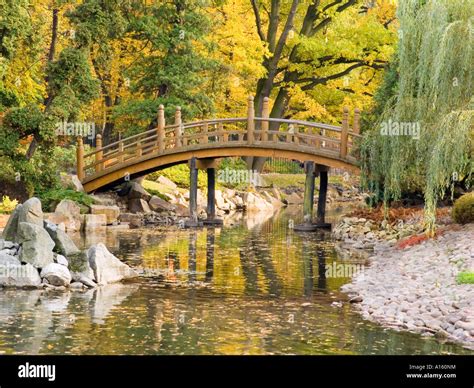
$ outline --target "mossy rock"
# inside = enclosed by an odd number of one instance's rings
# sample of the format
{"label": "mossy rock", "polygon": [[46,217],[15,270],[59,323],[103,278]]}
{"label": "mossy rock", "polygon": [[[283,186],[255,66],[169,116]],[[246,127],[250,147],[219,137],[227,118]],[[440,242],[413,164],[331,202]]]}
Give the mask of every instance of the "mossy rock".
{"label": "mossy rock", "polygon": [[462,196],[457,200],[455,202],[453,206],[452,215],[453,220],[457,223],[463,224],[472,223],[474,222],[474,192],[470,192]]}

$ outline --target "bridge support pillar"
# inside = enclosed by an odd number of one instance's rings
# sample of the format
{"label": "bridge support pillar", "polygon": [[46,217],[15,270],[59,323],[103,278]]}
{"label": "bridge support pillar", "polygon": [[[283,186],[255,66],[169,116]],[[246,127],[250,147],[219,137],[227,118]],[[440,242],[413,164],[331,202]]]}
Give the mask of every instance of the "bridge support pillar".
{"label": "bridge support pillar", "polygon": [[[305,163],[305,170],[306,174],[303,209],[304,215],[304,220],[303,224],[296,225],[294,228],[295,231],[309,232],[314,231],[320,228],[330,228],[331,225],[325,223],[325,210],[327,191],[328,176],[327,174],[329,169],[327,166],[317,165],[314,162],[310,161]],[[312,217],[314,205],[315,175],[319,173],[320,175],[320,181],[318,201],[317,223],[316,224],[312,222]]]}
{"label": "bridge support pillar", "polygon": [[328,183],[328,175],[329,167],[321,165],[317,165],[317,170],[319,171],[319,175],[320,179],[318,200],[317,213],[317,222],[316,226],[319,228],[331,228],[331,224],[325,222],[325,215],[327,195]]}
{"label": "bridge support pillar", "polygon": [[222,225],[224,220],[216,218],[215,203],[215,168],[206,168],[207,176],[207,219],[203,221],[204,225]]}
{"label": "bridge support pillar", "polygon": [[198,177],[198,173],[197,162],[194,156],[190,161],[189,168],[190,166],[190,178],[189,201],[189,205],[190,215],[189,220],[185,223],[185,227],[197,227],[202,226],[202,222],[199,222],[197,212],[197,199]]}

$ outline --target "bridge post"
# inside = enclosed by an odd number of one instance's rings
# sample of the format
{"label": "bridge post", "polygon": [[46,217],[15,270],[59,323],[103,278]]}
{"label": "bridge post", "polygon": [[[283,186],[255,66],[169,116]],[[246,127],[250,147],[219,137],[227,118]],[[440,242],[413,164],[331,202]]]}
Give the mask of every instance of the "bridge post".
{"label": "bridge post", "polygon": [[195,157],[191,157],[189,165],[190,169],[190,179],[189,200],[189,204],[190,216],[189,220],[185,224],[186,227],[197,227],[203,224],[198,222],[197,207],[197,197],[198,179],[198,175],[197,162]]}
{"label": "bridge post", "polygon": [[342,127],[341,134],[340,153],[340,157],[342,158],[346,158],[347,154],[348,134],[349,125],[348,118],[348,107],[344,107],[343,110]]}
{"label": "bridge post", "polygon": [[319,185],[319,190],[317,210],[317,222],[316,226],[320,228],[330,228],[331,224],[325,222],[325,214],[327,193],[328,183],[328,173],[329,167],[322,165],[317,165],[317,169],[319,172],[319,176],[320,180]]}
{"label": "bridge post", "polygon": [[357,108],[355,108],[354,112],[353,131],[356,134],[360,134],[360,110]]}
{"label": "bridge post", "polygon": [[303,217],[304,221],[303,224],[297,225],[294,227],[295,231],[312,231],[316,229],[312,223],[312,216],[314,204],[315,175],[315,163],[312,161],[307,161],[304,163],[306,175],[304,195],[303,210]]}
{"label": "bridge post", "polygon": [[181,129],[182,124],[181,111],[181,107],[177,105],[175,113],[175,126],[176,124],[175,133],[175,147],[181,147]]}
{"label": "bridge post", "polygon": [[[261,141],[268,141],[268,136],[269,122],[267,121],[262,121],[261,124]],[[262,114],[262,118],[264,119],[268,119],[269,117],[269,99],[270,98],[266,97],[263,99]]]}
{"label": "bridge post", "polygon": [[[325,211],[327,191],[328,181],[328,173],[329,167],[317,164],[311,161],[306,161],[305,166],[306,176],[303,208],[304,216],[304,223],[295,226],[293,230],[298,231],[308,232],[317,230],[319,228],[330,228],[332,224],[325,223]],[[312,216],[314,205],[315,175],[319,173],[320,177],[320,181],[317,214],[317,224],[312,224]]]}
{"label": "bridge post", "polygon": [[203,136],[202,142],[203,144],[207,144],[209,141],[208,134],[209,130],[209,126],[207,122],[205,122],[203,126],[203,132],[204,138]]}
{"label": "bridge post", "polygon": [[214,167],[206,168],[207,176],[207,219],[202,222],[206,225],[219,225],[223,224],[223,220],[216,218],[215,209],[215,173],[216,169]]}
{"label": "bridge post", "polygon": [[121,140],[118,145],[118,154],[119,152],[118,159],[118,163],[123,163],[124,161],[124,145],[122,140]]}
{"label": "bridge post", "polygon": [[159,152],[163,152],[164,148],[165,129],[165,126],[164,105],[159,105],[158,114],[158,119],[157,136]]}
{"label": "bridge post", "polygon": [[254,120],[255,116],[254,105],[254,98],[253,96],[249,96],[248,101],[248,105],[247,126],[247,142],[249,145],[253,144],[254,138],[254,134],[255,124]]}
{"label": "bridge post", "polygon": [[102,142],[102,136],[99,134],[97,134],[96,137],[96,147],[95,162],[99,164],[96,164],[95,166],[95,170],[96,172],[100,172],[102,169],[102,163],[98,163],[103,159]]}
{"label": "bridge post", "polygon": [[76,165],[77,167],[77,173],[78,179],[82,181],[84,178],[84,148],[83,141],[82,137],[77,137],[76,157],[77,159]]}

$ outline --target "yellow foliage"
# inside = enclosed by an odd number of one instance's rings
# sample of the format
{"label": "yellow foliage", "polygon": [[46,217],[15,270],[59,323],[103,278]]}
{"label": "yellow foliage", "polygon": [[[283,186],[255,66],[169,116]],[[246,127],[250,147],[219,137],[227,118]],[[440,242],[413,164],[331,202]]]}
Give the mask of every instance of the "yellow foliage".
{"label": "yellow foliage", "polygon": [[11,200],[8,196],[3,196],[2,201],[1,203],[0,201],[0,213],[3,214],[7,214],[11,213],[15,209],[18,204],[18,201],[14,199],[15,200]]}

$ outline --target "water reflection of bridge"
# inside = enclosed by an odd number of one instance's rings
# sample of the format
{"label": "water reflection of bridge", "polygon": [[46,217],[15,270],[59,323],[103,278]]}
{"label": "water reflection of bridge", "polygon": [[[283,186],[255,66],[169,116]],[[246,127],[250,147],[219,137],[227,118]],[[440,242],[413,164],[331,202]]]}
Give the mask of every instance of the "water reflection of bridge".
{"label": "water reflection of bridge", "polygon": [[[275,266],[276,261],[286,262],[289,258],[289,253],[286,246],[271,247],[268,241],[262,238],[262,231],[254,227],[241,241],[237,248],[239,260],[238,265],[231,270],[237,275],[242,275],[244,282],[244,294],[267,293],[276,297],[281,296],[284,292],[284,275]],[[207,227],[205,231],[189,230],[187,258],[188,262],[187,271],[187,280],[191,285],[195,282],[203,282],[211,286],[214,279],[216,250],[220,248],[216,245],[216,229]],[[302,292],[306,296],[310,296],[314,291],[327,292],[326,275],[326,263],[328,252],[324,242],[317,244],[306,239],[300,239],[301,249],[298,255],[301,259],[304,279]],[[198,233],[206,233],[205,258],[204,273],[197,271],[198,251]],[[293,239],[299,239],[299,235],[294,235],[292,231],[279,226],[274,229],[280,234],[279,239],[283,236],[286,245],[294,247]],[[174,251],[169,251],[166,256],[167,267],[181,270],[178,254]],[[173,274],[168,280],[174,279]]]}

